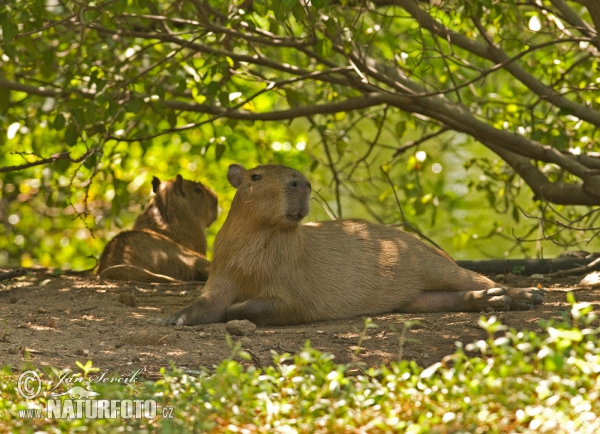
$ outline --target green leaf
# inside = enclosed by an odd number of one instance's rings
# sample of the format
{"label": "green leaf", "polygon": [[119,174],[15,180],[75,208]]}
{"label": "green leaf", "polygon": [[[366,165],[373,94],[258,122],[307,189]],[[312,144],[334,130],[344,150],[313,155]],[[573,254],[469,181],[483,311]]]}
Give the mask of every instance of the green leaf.
{"label": "green leaf", "polygon": [[399,139],[403,136],[407,129],[406,122],[405,122],[401,120],[397,122],[395,126],[395,132],[397,136]]}
{"label": "green leaf", "polygon": [[273,3],[273,9],[275,16],[275,18],[279,21],[284,21],[287,15],[287,11],[284,4],[282,0],[274,0]]}
{"label": "green leaf", "polygon": [[70,147],[74,146],[77,143],[79,135],[78,129],[76,125],[72,122],[70,122],[65,132],[64,139],[67,146]]}
{"label": "green leaf", "polygon": [[58,131],[62,130],[65,126],[66,122],[66,120],[63,114],[59,113],[60,114],[57,114],[54,120],[53,125],[54,129]]}
{"label": "green leaf", "polygon": [[137,99],[133,99],[126,104],[126,108],[127,112],[138,114],[142,109],[143,107],[143,103],[141,100]]}
{"label": "green leaf", "polygon": [[83,127],[86,123],[86,119],[84,110],[81,108],[77,107],[72,110],[72,114],[77,124]]}
{"label": "green leaf", "polygon": [[514,221],[517,223],[519,223],[520,219],[520,213],[518,208],[516,207],[518,206],[513,206],[512,216]]}
{"label": "green leaf", "polygon": [[96,153],[94,153],[84,161],[84,166],[89,169],[91,169],[97,164],[98,158],[98,154]]}
{"label": "green leaf", "polygon": [[286,98],[288,103],[291,107],[295,107],[303,105],[306,105],[308,102],[307,98],[305,98],[303,94],[292,89],[285,89]]}
{"label": "green leaf", "polygon": [[167,120],[171,128],[173,128],[176,126],[177,122],[177,117],[176,113],[172,110],[169,110],[167,113]]}
{"label": "green leaf", "polygon": [[123,14],[127,9],[127,0],[116,0],[113,6],[115,13],[119,14]]}
{"label": "green leaf", "polygon": [[2,26],[3,34],[3,40],[4,42],[12,40],[18,33],[18,26],[12,22],[9,18],[7,18]]}
{"label": "green leaf", "polygon": [[215,155],[216,161],[219,161],[223,155],[225,151],[226,147],[224,144],[220,144],[220,143],[216,145],[215,151]]}
{"label": "green leaf", "polygon": [[327,39],[322,39],[317,42],[317,51],[320,56],[324,58],[328,58],[332,55],[333,51],[332,44],[331,40]]}
{"label": "green leaf", "polygon": [[291,10],[297,3],[298,5],[298,0],[282,0],[282,4],[286,10],[287,11]]}
{"label": "green leaf", "polygon": [[[10,106],[11,98],[11,92],[8,88],[0,87],[0,114],[5,114]],[[5,134],[0,134],[0,135],[4,135]]]}
{"label": "green leaf", "polygon": [[301,4],[298,3],[293,7],[292,12],[293,15],[296,20],[297,21],[301,23],[305,21],[306,19],[306,12],[304,8]]}
{"label": "green leaf", "polygon": [[60,159],[56,161],[55,160],[54,166],[55,170],[60,174],[64,174],[70,166],[71,165],[71,161],[67,159]]}

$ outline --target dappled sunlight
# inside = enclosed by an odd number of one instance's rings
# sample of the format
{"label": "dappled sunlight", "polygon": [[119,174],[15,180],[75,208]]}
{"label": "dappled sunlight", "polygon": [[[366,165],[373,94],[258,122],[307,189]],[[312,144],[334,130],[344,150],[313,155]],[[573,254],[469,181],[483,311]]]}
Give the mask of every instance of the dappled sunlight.
{"label": "dappled sunlight", "polygon": [[161,312],[162,310],[161,308],[148,306],[138,306],[137,309],[144,310],[148,310],[152,311]]}
{"label": "dappled sunlight", "polygon": [[405,243],[401,241],[397,240],[380,240],[379,245],[380,249],[379,250],[378,261],[379,265],[386,268],[395,266],[399,263],[400,259],[400,249],[406,251]]}
{"label": "dappled sunlight", "polygon": [[72,318],[68,321],[75,323],[81,323],[85,321],[101,322],[105,321],[105,318],[98,318],[93,315],[83,315],[82,317],[78,318]]}
{"label": "dappled sunlight", "polygon": [[187,351],[177,350],[175,351],[169,351],[166,353],[168,357],[169,356],[183,356],[188,354],[189,352]]}
{"label": "dappled sunlight", "polygon": [[371,236],[367,228],[367,224],[363,221],[351,220],[345,220],[341,222],[342,229],[345,233],[350,235],[357,236],[358,238],[366,240],[371,239]]}
{"label": "dappled sunlight", "polygon": [[27,323],[22,325],[21,326],[21,327],[36,331],[51,331],[57,333],[63,333],[60,329],[55,327],[51,327],[46,325]]}
{"label": "dappled sunlight", "polygon": [[190,267],[193,267],[196,261],[196,258],[188,256],[182,255],[183,254],[178,254],[177,256],[179,260],[185,264]]}

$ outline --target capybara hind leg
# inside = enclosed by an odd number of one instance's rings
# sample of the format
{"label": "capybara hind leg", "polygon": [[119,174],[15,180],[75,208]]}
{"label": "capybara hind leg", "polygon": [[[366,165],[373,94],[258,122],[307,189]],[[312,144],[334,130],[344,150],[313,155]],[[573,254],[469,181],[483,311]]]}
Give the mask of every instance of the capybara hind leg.
{"label": "capybara hind leg", "polygon": [[294,323],[293,318],[284,315],[284,309],[282,301],[275,297],[258,297],[230,306],[227,310],[227,320],[237,320],[246,319],[258,325],[284,325]]}
{"label": "capybara hind leg", "polygon": [[510,310],[530,310],[539,305],[543,302],[546,291],[544,289],[532,288],[508,288],[507,293],[511,299],[510,306]]}
{"label": "capybara hind leg", "polygon": [[491,288],[486,290],[474,291],[424,291],[419,294],[417,299],[402,307],[396,310],[399,312],[408,313],[460,312],[477,312],[484,311],[490,307],[496,310],[508,310],[510,306],[510,299],[505,288]]}

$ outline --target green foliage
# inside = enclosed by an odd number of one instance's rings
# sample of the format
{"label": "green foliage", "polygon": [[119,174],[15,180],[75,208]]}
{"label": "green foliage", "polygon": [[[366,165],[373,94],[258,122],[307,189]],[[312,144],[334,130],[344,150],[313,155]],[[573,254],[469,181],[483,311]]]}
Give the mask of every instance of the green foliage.
{"label": "green foliage", "polygon": [[[398,431],[414,433],[443,432],[497,433],[504,432],[546,432],[551,433],[596,432],[600,418],[600,329],[590,304],[574,302],[571,295],[571,322],[545,324],[543,334],[527,331],[507,330],[495,317],[481,318],[479,324],[488,332],[488,338],[466,346],[475,356],[467,356],[459,343],[456,353],[425,369],[412,362],[403,361],[368,369],[336,364],[331,355],[322,353],[307,346],[296,355],[274,355],[273,365],[260,369],[232,358],[225,360],[213,369],[189,372],[163,370],[160,380],[127,384],[94,383],[90,387],[101,395],[97,399],[155,399],[160,407],[173,407],[173,419],[130,419],[125,426],[122,419],[78,420],[22,419],[18,417],[20,409],[45,409],[46,398],[42,396],[26,403],[16,392],[16,374],[6,366],[1,374],[0,427],[3,431],[70,430],[85,425],[90,432],[110,432],[119,428],[126,431],[159,430],[166,432],[239,432],[243,430],[263,432],[297,431],[301,432]],[[42,377],[47,387],[61,373],[50,369]],[[242,352],[238,354],[242,360],[250,357]]]}
{"label": "green foliage", "polygon": [[[574,2],[570,19],[549,4],[480,1],[416,2],[380,2],[269,0],[247,2],[242,0],[181,2],[172,0],[85,2],[64,1],[8,0],[0,5],[0,170],[7,169],[0,179],[0,266],[32,265],[91,268],[107,239],[130,224],[148,198],[152,176],[168,179],[178,174],[210,184],[220,195],[225,212],[233,192],[224,179],[228,163],[283,163],[309,171],[318,199],[311,217],[361,217],[387,224],[409,222],[458,256],[543,255],[583,242],[588,250],[598,249],[597,208],[567,206],[571,202],[595,205],[597,154],[598,59],[593,33],[577,20],[593,25],[586,8]],[[523,138],[535,153],[515,163],[507,153],[521,151],[517,138]],[[452,38],[426,28],[426,20],[413,16],[417,11],[451,32]],[[352,107],[372,95],[388,95],[388,102]],[[538,192],[541,178],[550,183],[542,193],[548,194],[556,187],[558,199],[551,200]],[[557,92],[567,103],[546,97],[544,85]],[[572,186],[587,202],[565,193]],[[525,168],[542,176],[533,181],[526,177]],[[209,246],[221,222],[210,229]],[[510,60],[485,57],[498,52]]]}

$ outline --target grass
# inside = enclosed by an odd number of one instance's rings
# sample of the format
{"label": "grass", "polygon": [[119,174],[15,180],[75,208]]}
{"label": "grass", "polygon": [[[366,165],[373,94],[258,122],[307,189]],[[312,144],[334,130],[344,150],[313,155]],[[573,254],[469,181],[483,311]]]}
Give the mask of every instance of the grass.
{"label": "grass", "polygon": [[[17,374],[6,366],[0,374],[0,432],[173,432],[305,433],[322,432],[494,433],[511,432],[591,433],[600,431],[600,331],[591,305],[574,301],[571,295],[571,316],[563,322],[542,324],[545,332],[540,335],[527,331],[508,330],[493,317],[479,320],[489,338],[466,346],[467,350],[479,353],[475,358],[467,356],[460,345],[454,354],[425,369],[407,360],[376,368],[357,370],[356,366],[336,364],[331,355],[319,352],[307,346],[297,355],[274,355],[273,366],[262,368],[246,367],[232,357],[210,370],[205,369],[192,373],[175,369],[163,370],[159,381],[141,381],[129,384],[91,384],[88,388],[100,394],[92,399],[115,400],[156,400],[159,415],[172,413],[172,418],[134,418],[68,419],[20,418],[19,411],[47,409],[49,382],[64,373],[51,368],[42,373],[42,392],[36,399],[26,400],[17,393]],[[94,374],[93,363],[79,364],[78,378],[85,380]],[[246,359],[250,356],[237,348],[233,354]]]}

